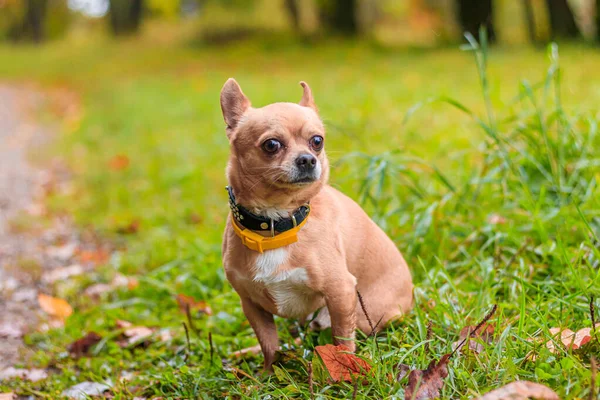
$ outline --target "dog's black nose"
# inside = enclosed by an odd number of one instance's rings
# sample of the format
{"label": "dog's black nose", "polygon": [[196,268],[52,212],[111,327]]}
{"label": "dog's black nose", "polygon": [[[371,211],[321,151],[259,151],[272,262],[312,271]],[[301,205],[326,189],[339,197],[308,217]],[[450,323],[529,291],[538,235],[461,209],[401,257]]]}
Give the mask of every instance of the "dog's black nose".
{"label": "dog's black nose", "polygon": [[314,170],[314,169],[316,165],[317,161],[316,157],[311,154],[306,153],[299,155],[296,159],[296,164],[300,171],[308,172]]}

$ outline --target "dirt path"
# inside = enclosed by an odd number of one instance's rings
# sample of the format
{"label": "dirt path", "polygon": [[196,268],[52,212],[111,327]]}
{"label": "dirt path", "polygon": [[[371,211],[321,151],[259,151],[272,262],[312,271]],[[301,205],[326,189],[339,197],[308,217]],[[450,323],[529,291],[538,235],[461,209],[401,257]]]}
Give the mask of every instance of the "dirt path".
{"label": "dirt path", "polygon": [[34,122],[34,115],[43,104],[44,98],[41,94],[26,89],[0,85],[0,372],[5,368],[27,360],[27,350],[23,345],[22,337],[27,332],[38,327],[41,313],[37,301],[37,294],[45,289],[44,277],[52,270],[64,266],[66,253],[60,254],[49,252],[48,247],[54,244],[60,237],[72,235],[67,224],[51,222],[51,229],[41,229],[34,221],[43,213],[41,199],[48,180],[48,172],[34,167],[30,161],[39,158],[40,153],[51,137],[49,129]]}

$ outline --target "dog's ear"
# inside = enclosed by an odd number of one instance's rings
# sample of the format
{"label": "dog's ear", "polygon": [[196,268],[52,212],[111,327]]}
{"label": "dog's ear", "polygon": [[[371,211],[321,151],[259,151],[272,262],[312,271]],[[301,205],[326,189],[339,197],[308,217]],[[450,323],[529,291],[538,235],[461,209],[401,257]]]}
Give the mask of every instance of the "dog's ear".
{"label": "dog's ear", "polygon": [[315,112],[319,112],[313,98],[311,89],[307,83],[301,80],[300,84],[303,88],[303,95],[301,100],[299,103],[299,105],[306,107],[312,108]]}
{"label": "dog's ear", "polygon": [[231,133],[236,127],[244,113],[249,109],[251,104],[248,98],[243,93],[241,88],[234,78],[229,78],[224,85],[221,91],[220,98],[220,102],[223,115],[227,128],[227,134],[229,138]]}

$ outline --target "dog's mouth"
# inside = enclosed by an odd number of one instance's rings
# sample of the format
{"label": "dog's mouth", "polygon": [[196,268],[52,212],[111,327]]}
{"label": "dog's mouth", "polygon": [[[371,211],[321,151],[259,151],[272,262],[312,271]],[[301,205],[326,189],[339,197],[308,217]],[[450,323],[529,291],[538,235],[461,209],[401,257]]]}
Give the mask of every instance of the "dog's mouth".
{"label": "dog's mouth", "polygon": [[277,183],[279,186],[291,188],[292,187],[298,187],[307,186],[319,180],[318,179],[318,178],[314,176],[304,176],[296,178],[292,179],[284,180],[279,180]]}
{"label": "dog's mouth", "polygon": [[290,184],[299,185],[309,184],[314,182],[318,179],[314,176],[305,176],[307,177],[302,177],[289,182]]}

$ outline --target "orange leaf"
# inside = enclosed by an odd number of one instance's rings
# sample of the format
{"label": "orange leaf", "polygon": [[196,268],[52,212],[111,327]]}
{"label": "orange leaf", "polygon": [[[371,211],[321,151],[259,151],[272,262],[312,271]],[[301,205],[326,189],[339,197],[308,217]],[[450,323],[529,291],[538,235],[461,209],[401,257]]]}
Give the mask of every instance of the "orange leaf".
{"label": "orange leaf", "polygon": [[117,155],[116,155],[109,161],[109,165],[110,169],[117,171],[125,169],[129,166],[130,162],[129,158],[125,155],[121,154]]}
{"label": "orange leaf", "polygon": [[314,347],[323,362],[332,379],[337,382],[341,381],[352,382],[354,377],[360,375],[365,375],[371,369],[371,365],[369,363],[352,353],[348,352],[347,348],[343,345],[336,346],[330,344]]}
{"label": "orange leaf", "polygon": [[197,301],[194,297],[183,294],[178,294],[176,297],[177,302],[179,307],[182,312],[185,312],[188,306],[190,310],[195,310],[201,313],[207,314],[208,315],[212,315],[212,310],[210,306],[204,301]]}
{"label": "orange leaf", "polygon": [[59,298],[55,298],[41,293],[38,296],[38,302],[41,308],[47,313],[51,315],[59,318],[64,319],[70,316],[73,312],[72,308],[67,301]]}
{"label": "orange leaf", "polygon": [[79,258],[82,263],[105,264],[108,260],[110,256],[107,250],[101,249],[94,250],[83,250],[79,252]]}

